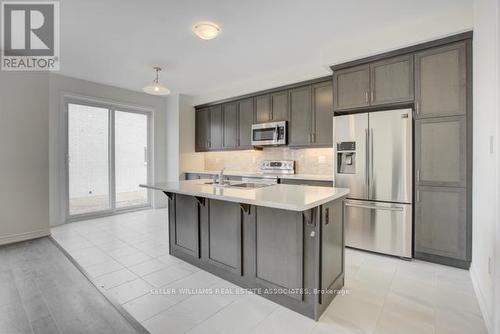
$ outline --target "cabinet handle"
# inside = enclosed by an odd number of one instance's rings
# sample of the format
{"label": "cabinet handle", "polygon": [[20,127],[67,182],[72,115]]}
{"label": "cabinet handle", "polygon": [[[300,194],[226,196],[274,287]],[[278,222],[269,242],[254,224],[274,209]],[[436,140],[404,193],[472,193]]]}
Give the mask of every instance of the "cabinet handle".
{"label": "cabinet handle", "polygon": [[330,216],[329,212],[329,208],[326,208],[325,211],[325,225],[329,224],[329,220]]}
{"label": "cabinet handle", "polygon": [[312,135],[310,132],[308,136],[309,142],[310,144],[312,141]]}
{"label": "cabinet handle", "polygon": [[417,169],[416,174],[416,181],[419,182],[420,182],[420,171],[421,170]]}
{"label": "cabinet handle", "polygon": [[420,202],[420,190],[417,190],[416,199],[417,202]]}
{"label": "cabinet handle", "polygon": [[369,100],[368,95],[369,95],[367,90],[365,93],[365,103],[368,104]]}
{"label": "cabinet handle", "polygon": [[370,94],[371,96],[371,101],[373,104],[374,98],[374,93],[372,90]]}
{"label": "cabinet handle", "polygon": [[315,143],[316,141],[316,133],[312,133],[312,142]]}
{"label": "cabinet handle", "polygon": [[419,105],[419,101],[416,101],[415,105],[415,109],[416,115],[419,115],[420,114]]}

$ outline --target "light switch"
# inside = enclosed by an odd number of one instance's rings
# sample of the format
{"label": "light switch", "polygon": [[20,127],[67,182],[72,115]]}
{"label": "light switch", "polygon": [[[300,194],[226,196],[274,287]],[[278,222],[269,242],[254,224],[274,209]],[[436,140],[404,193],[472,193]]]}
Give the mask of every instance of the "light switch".
{"label": "light switch", "polygon": [[495,138],[493,135],[489,137],[489,140],[490,154],[494,154],[495,152]]}

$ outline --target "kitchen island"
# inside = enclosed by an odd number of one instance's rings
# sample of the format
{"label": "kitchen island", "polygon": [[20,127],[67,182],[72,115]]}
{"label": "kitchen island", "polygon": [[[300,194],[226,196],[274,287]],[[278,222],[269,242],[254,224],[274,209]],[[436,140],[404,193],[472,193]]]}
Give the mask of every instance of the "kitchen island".
{"label": "kitchen island", "polygon": [[343,202],[349,189],[341,188],[278,184],[271,185],[237,184],[222,186],[212,184],[211,180],[204,179],[141,185],[146,188],[163,191],[168,197],[169,233],[170,254],[293,310],[317,320],[344,284],[344,235]]}

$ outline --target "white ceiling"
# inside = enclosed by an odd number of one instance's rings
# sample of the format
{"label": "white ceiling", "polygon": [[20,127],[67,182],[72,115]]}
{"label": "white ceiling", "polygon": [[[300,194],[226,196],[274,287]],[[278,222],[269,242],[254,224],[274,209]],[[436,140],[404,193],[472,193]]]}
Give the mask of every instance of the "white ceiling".
{"label": "white ceiling", "polygon": [[[153,77],[152,65],[159,64],[165,67],[159,79],[174,92],[198,96],[199,101],[214,99],[329,74],[328,65],[472,28],[472,0],[272,0],[183,0],[61,0],[61,74],[139,91]],[[199,20],[212,20],[222,27],[222,34],[214,40],[205,41],[195,37],[190,27]]]}

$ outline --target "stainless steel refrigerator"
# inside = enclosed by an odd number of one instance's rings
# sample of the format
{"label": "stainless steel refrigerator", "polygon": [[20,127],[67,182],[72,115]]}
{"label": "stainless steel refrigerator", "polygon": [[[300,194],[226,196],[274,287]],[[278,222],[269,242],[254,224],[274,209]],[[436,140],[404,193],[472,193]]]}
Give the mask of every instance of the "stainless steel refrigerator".
{"label": "stainless steel refrigerator", "polygon": [[345,202],[346,246],[407,258],[412,258],[412,109],[400,109],[338,116],[334,117],[334,150],[335,186],[350,188],[350,194]]}

